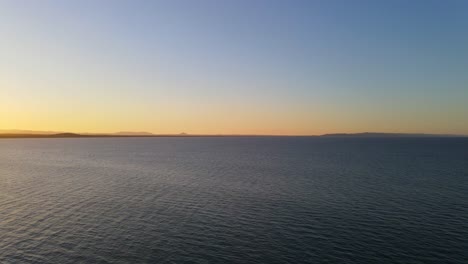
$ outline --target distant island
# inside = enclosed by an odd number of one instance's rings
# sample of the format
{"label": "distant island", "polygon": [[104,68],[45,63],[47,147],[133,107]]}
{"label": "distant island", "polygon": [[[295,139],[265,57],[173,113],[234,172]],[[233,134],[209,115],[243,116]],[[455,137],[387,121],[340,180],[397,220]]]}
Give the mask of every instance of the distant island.
{"label": "distant island", "polygon": [[386,133],[374,132],[352,133],[338,133],[318,135],[243,135],[215,134],[217,135],[203,134],[189,134],[185,133],[173,134],[155,134],[148,132],[121,132],[105,134],[80,133],[58,132],[40,131],[18,130],[0,130],[0,138],[86,138],[109,137],[288,137],[286,136],[295,137],[312,137],[335,138],[396,138],[413,137],[411,138],[420,137],[468,137],[467,135],[437,134],[411,133]]}

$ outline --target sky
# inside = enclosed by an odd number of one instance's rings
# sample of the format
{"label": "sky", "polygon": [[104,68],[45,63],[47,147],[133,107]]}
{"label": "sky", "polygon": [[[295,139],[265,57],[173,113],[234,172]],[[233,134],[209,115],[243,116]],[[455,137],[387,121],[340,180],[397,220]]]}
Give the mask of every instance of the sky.
{"label": "sky", "polygon": [[123,131],[145,131],[157,133],[310,135],[345,132],[388,132],[468,134],[468,1],[389,0],[305,0],[182,0],[150,1],[88,0],[72,1],[0,0],[0,129],[18,129],[99,133]]}

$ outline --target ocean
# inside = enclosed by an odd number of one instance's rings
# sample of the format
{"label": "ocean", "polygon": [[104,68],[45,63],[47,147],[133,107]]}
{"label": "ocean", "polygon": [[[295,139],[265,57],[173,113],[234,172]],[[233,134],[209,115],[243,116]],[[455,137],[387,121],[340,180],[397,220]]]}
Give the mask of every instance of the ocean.
{"label": "ocean", "polygon": [[313,263],[468,263],[468,138],[338,138],[308,137],[164,137],[158,138],[79,138],[57,139],[0,139],[0,263]]}

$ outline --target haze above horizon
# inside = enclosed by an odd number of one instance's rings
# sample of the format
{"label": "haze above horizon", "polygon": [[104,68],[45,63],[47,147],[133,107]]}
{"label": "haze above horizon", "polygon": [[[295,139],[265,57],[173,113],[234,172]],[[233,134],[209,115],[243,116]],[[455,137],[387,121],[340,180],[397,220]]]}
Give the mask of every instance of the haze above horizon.
{"label": "haze above horizon", "polygon": [[146,131],[157,134],[229,134],[314,135],[332,133],[374,131],[399,133],[468,134],[468,2],[456,0],[446,1],[370,1],[299,1],[241,0],[237,1],[189,0],[154,1],[60,1],[6,0],[0,2],[0,129],[105,133],[112,131]]}

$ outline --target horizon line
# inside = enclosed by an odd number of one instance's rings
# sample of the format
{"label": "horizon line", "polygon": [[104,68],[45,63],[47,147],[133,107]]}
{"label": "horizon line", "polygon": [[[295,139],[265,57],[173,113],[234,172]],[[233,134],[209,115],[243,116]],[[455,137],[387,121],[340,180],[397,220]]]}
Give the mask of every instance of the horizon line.
{"label": "horizon line", "polygon": [[177,133],[158,134],[147,132],[130,132],[96,133],[84,132],[80,133],[70,132],[64,132],[44,131],[8,129],[0,129],[0,138],[81,138],[90,137],[88,138],[97,137],[406,137],[468,137],[467,134],[416,133],[396,132],[362,132],[346,133],[346,132],[318,134],[203,134]]}

